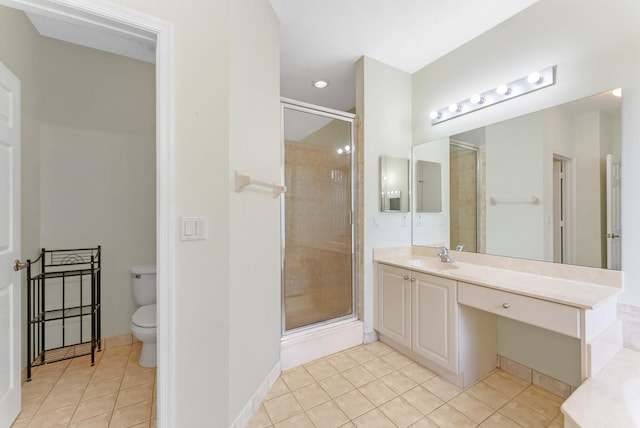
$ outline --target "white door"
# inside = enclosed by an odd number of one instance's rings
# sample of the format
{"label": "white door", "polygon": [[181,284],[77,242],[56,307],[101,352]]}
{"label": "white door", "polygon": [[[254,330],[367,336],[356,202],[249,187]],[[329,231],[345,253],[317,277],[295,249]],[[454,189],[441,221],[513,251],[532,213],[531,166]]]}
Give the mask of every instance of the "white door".
{"label": "white door", "polygon": [[607,269],[621,270],[621,219],[620,211],[621,205],[620,201],[621,181],[620,171],[621,165],[618,157],[611,154],[607,154],[606,159],[606,188],[607,210],[607,231],[606,235],[607,243]]}
{"label": "white door", "polygon": [[0,62],[0,428],[9,428],[20,411],[21,403],[20,351],[21,346],[20,307],[21,292],[20,285],[20,272],[13,272],[13,261],[20,256],[20,101],[20,81]]}

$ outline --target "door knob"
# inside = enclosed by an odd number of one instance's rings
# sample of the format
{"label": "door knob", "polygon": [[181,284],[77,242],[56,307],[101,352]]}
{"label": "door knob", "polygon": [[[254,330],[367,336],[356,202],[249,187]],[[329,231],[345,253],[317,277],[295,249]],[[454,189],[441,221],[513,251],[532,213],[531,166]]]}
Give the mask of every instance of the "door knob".
{"label": "door knob", "polygon": [[503,308],[508,309],[510,308],[510,303],[503,303],[502,306]]}
{"label": "door knob", "polygon": [[410,282],[415,282],[416,280],[417,279],[412,277],[410,280]]}
{"label": "door knob", "polygon": [[619,238],[620,236],[616,234],[610,233],[605,234],[607,235],[603,235],[607,238]]}
{"label": "door knob", "polygon": [[403,278],[404,280],[408,280],[411,278],[408,276],[404,276]]}
{"label": "door knob", "polygon": [[25,262],[21,262],[20,260],[16,259],[13,264],[13,269],[14,271],[18,271],[23,269],[26,268],[28,264]]}

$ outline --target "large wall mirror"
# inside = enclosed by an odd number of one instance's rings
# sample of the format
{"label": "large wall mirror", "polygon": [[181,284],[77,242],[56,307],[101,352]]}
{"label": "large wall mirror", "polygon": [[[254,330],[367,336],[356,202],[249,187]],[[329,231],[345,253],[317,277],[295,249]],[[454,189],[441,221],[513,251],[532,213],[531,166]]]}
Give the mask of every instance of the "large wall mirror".
{"label": "large wall mirror", "polygon": [[[466,251],[601,268],[620,269],[620,199],[621,101],[620,92],[614,90],[413,147],[412,158],[414,169],[421,161],[441,164],[442,208],[440,212],[414,212],[413,245],[461,247]],[[421,186],[414,173],[413,190]]]}

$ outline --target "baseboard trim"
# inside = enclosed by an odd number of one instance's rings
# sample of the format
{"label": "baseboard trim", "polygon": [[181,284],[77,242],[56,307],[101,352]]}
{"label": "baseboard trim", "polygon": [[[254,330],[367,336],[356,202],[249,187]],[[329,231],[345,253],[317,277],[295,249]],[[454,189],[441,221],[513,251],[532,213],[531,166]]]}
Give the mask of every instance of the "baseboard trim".
{"label": "baseboard trim", "polygon": [[316,359],[359,345],[363,343],[364,325],[360,320],[352,319],[297,333],[290,336],[286,336],[281,339],[281,368],[284,371]]}
{"label": "baseboard trim", "polygon": [[364,331],[363,340],[364,344],[368,344],[374,342],[378,340],[378,335],[376,331],[375,330],[372,330],[368,331]]}
{"label": "baseboard trim", "polygon": [[248,426],[251,420],[260,408],[265,397],[281,373],[281,366],[279,361],[267,376],[258,389],[244,407],[233,423],[230,426],[230,428],[244,428]]}

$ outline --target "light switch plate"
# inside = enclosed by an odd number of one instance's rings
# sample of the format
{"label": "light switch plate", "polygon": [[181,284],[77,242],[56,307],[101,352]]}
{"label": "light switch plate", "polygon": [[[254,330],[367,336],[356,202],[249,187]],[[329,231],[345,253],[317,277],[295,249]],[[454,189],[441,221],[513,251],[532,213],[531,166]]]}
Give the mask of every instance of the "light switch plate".
{"label": "light switch plate", "polygon": [[207,217],[181,217],[180,239],[184,241],[195,240],[207,240]]}

